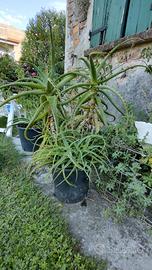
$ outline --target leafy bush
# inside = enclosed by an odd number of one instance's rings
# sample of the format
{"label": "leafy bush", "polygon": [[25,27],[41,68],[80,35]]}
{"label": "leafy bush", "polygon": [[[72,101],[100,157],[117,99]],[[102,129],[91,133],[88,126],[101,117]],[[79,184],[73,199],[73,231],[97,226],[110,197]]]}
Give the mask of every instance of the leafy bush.
{"label": "leafy bush", "polygon": [[18,270],[37,270],[35,269],[44,270],[62,270],[60,269],[69,270],[77,269],[80,270],[102,270],[107,268],[105,262],[97,262],[93,259],[84,256],[80,254],[78,244],[69,234],[67,226],[64,220],[60,216],[61,206],[42,194],[34,185],[30,178],[28,176],[25,169],[20,165],[15,164],[14,168],[10,167],[12,160],[13,147],[9,141],[5,149],[0,147],[1,154],[0,155],[7,156],[7,165],[0,173],[0,187],[1,191],[0,202],[1,215],[0,224],[0,269],[3,270],[7,269]]}
{"label": "leafy bush", "polygon": [[3,81],[10,82],[14,81],[18,79],[18,65],[12,57],[7,54],[6,54],[2,56],[0,56],[0,80]]}
{"label": "leafy bush", "polygon": [[25,32],[26,33],[26,37],[23,43],[22,55],[21,60],[22,63],[26,63],[28,66],[28,70],[34,65],[44,67],[45,65],[49,65],[50,40],[49,37],[49,24],[50,24],[53,32],[54,44],[56,49],[55,56],[58,73],[62,74],[64,69],[64,57],[65,35],[65,16],[64,12],[57,12],[54,10],[49,10],[51,9],[46,10],[42,9],[34,18],[30,19],[29,23]]}
{"label": "leafy bush", "polygon": [[[7,54],[0,56],[0,84],[2,84],[11,82],[15,81],[19,78],[22,78],[24,73],[24,72],[20,65],[16,62],[15,61],[12,57]],[[18,90],[18,88],[16,87],[12,87],[8,89],[7,90],[7,91],[2,88],[1,91],[2,91],[4,96],[6,96],[9,94],[7,93],[17,92]]]}
{"label": "leafy bush", "polygon": [[96,178],[95,182],[97,187],[100,191],[112,194],[115,202],[113,209],[117,217],[120,218],[129,214],[132,215],[143,214],[146,208],[152,205],[152,192],[151,188],[152,180],[152,171],[147,161],[151,159],[149,155],[149,159],[143,160],[143,157],[147,156],[148,158],[148,153],[138,141],[136,132],[137,133],[136,129],[134,125],[134,120],[132,115],[127,116],[121,122],[115,125],[110,126],[104,130],[103,135],[105,138],[106,143],[109,162],[100,166],[100,179]]}

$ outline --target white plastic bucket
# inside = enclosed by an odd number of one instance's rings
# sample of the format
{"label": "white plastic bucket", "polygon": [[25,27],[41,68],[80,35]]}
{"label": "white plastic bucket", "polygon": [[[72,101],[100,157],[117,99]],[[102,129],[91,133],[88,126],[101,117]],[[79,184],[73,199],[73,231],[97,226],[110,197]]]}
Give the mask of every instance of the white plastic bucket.
{"label": "white plastic bucket", "polygon": [[148,123],[140,121],[135,121],[135,125],[137,129],[138,133],[138,139],[140,140],[144,140],[145,143],[152,144],[152,124],[150,123]]}

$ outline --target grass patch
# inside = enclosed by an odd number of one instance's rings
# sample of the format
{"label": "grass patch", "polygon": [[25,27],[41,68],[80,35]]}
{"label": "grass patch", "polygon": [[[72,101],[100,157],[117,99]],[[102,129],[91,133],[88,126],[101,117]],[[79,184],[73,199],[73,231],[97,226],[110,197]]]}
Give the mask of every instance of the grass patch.
{"label": "grass patch", "polygon": [[5,135],[1,134],[0,135],[0,171],[6,168],[7,166],[8,171],[15,166],[19,162],[20,158],[20,156],[15,148],[15,147],[12,143],[11,139],[10,138],[6,138]]}
{"label": "grass patch", "polygon": [[[78,245],[74,239],[69,235],[67,226],[65,222],[61,217],[60,212],[61,210],[59,205],[45,196],[36,188],[26,172],[25,168],[18,163],[18,165],[10,162],[9,165],[4,167],[0,172],[0,188],[1,192],[0,197],[0,213],[1,217],[0,222],[0,269],[3,270],[66,270],[102,270],[107,268],[105,262],[96,262],[94,259],[83,256],[78,249]],[[12,145],[11,154],[16,154],[16,152]],[[7,150],[5,153],[9,150],[9,146],[6,146]],[[10,140],[7,145],[11,145]]]}

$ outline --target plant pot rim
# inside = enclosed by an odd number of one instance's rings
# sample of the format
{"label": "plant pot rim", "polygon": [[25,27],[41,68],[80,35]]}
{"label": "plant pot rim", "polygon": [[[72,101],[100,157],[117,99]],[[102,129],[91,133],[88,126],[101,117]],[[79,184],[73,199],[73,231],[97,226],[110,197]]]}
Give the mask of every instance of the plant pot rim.
{"label": "plant pot rim", "polygon": [[[40,128],[36,128],[32,127],[30,128],[29,129],[29,130],[33,130],[40,131],[41,133],[41,129]],[[25,127],[23,127],[19,125],[17,125],[17,128],[22,129],[26,129],[26,128],[28,124],[26,125],[25,123]],[[21,123],[21,125],[22,125],[22,124]]]}
{"label": "plant pot rim", "polygon": [[[69,167],[64,169],[65,171],[69,171],[73,170],[73,167]],[[61,172],[62,172],[61,167],[60,169],[59,169],[54,170],[53,168],[53,174],[55,172],[56,173],[60,171]],[[74,171],[73,172],[77,170],[78,171],[86,173],[84,172],[86,171],[78,169],[74,169]]]}

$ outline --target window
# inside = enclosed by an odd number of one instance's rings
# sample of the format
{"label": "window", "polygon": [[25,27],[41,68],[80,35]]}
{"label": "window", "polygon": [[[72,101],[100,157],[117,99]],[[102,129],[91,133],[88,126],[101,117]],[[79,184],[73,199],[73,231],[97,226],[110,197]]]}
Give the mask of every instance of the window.
{"label": "window", "polygon": [[94,0],[93,18],[92,25],[92,32],[90,32],[91,47],[93,47],[109,42],[113,41],[125,36],[131,35],[145,31],[152,27],[152,0]]}

